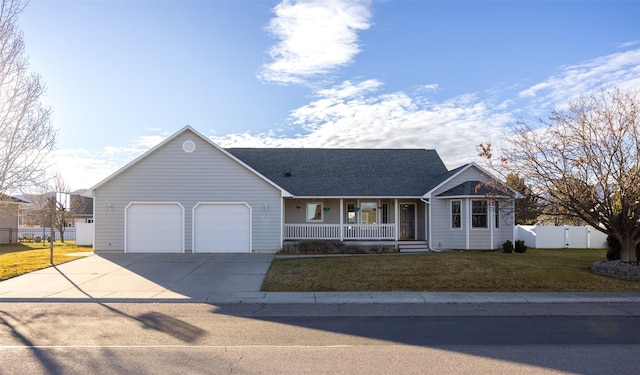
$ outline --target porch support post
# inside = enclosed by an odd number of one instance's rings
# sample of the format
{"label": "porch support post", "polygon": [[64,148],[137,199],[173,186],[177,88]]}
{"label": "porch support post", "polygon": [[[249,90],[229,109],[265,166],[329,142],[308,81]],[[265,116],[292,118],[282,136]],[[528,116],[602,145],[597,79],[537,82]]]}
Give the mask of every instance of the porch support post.
{"label": "porch support post", "polygon": [[400,211],[397,197],[394,201],[395,219],[395,231],[394,236],[395,242],[399,242],[399,229]]}
{"label": "porch support post", "polygon": [[471,215],[472,217],[471,200],[468,198],[466,198],[467,213],[466,234],[466,249],[469,250],[470,248],[470,229],[472,222],[472,220]]}
{"label": "porch support post", "polygon": [[490,230],[490,245],[489,249],[492,250],[493,248],[494,238],[495,216],[495,201],[491,200],[489,205],[490,207],[489,212],[488,223]]}
{"label": "porch support post", "polygon": [[340,211],[339,209],[340,215],[340,221],[339,219],[340,226],[339,231],[340,241],[343,241],[344,239],[344,224],[343,226],[344,216],[343,212],[344,208],[343,199],[342,197],[339,201],[340,207]]}
{"label": "porch support post", "polygon": [[[425,222],[424,226],[425,234],[424,238],[427,242],[428,241],[429,235],[429,213],[427,205],[424,201],[423,203],[424,209],[424,218]],[[416,239],[417,241],[418,237],[416,234]]]}
{"label": "porch support post", "polygon": [[[281,242],[282,246],[284,246],[284,242],[285,238],[284,239],[285,232],[284,234],[285,216],[285,200],[282,196],[280,199],[281,204],[280,208],[281,212],[280,211],[281,217],[280,234]],[[95,199],[94,201],[94,213],[95,211]],[[94,238],[95,236],[95,229],[94,231]],[[95,237],[94,239],[94,244],[95,242]]]}

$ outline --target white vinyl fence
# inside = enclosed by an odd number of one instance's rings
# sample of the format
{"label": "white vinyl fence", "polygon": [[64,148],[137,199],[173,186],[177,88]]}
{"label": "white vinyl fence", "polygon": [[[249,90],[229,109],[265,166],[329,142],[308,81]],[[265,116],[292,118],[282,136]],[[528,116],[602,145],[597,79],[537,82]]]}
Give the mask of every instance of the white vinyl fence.
{"label": "white vinyl fence", "polygon": [[89,246],[93,245],[94,229],[94,223],[76,223],[76,245],[81,246]]}
{"label": "white vinyl fence", "polygon": [[534,248],[607,248],[606,235],[591,226],[525,226],[517,225],[514,229],[514,238],[517,240],[524,240],[526,246]]}
{"label": "white vinyl fence", "polygon": [[[43,227],[39,228],[18,228],[18,238],[21,239],[25,238],[25,236],[29,234],[29,238],[35,238],[37,237],[43,241],[45,241],[50,237],[51,233],[51,228],[47,227]],[[76,240],[76,228],[69,227],[64,229],[64,236],[65,240]],[[56,241],[61,239],[60,233],[54,229],[54,237]]]}

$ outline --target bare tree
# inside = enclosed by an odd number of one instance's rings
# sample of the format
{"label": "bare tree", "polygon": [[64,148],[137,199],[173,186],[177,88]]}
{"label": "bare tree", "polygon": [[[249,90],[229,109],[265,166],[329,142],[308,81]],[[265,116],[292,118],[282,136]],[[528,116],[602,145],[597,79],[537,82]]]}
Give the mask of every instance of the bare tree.
{"label": "bare tree", "polygon": [[39,75],[29,72],[29,66],[22,34],[17,25],[18,16],[24,9],[28,2],[23,0],[0,0],[0,193],[23,190],[38,183],[42,179],[45,169],[44,161],[46,156],[54,147],[56,135],[50,120],[51,109],[43,106],[39,100],[45,92],[45,87]]}
{"label": "bare tree", "polygon": [[[556,205],[567,215],[580,219],[606,234],[611,235],[621,243],[620,259],[625,262],[637,262],[636,248],[640,243],[640,98],[635,91],[622,91],[616,88],[585,95],[570,102],[566,108],[553,110],[548,121],[541,121],[541,126],[535,128],[521,121],[514,124],[498,162],[489,164],[503,173],[516,172],[526,180],[529,187],[549,205]],[[481,154],[492,161],[490,145],[481,145]]]}
{"label": "bare tree", "polygon": [[521,225],[531,225],[536,223],[541,212],[538,202],[538,198],[527,185],[523,178],[520,177],[518,173],[510,172],[506,177],[505,183],[510,187],[521,194],[522,197],[515,200],[514,211],[515,219],[515,223]]}
{"label": "bare tree", "polygon": [[69,194],[69,190],[68,185],[59,173],[56,173],[53,177],[53,185],[54,191],[50,197],[50,206],[52,210],[53,226],[56,229],[60,235],[60,241],[64,243],[64,233],[66,228],[73,222],[74,216],[74,211],[71,206],[71,202],[70,198],[67,202],[62,202],[58,201],[57,193]]}

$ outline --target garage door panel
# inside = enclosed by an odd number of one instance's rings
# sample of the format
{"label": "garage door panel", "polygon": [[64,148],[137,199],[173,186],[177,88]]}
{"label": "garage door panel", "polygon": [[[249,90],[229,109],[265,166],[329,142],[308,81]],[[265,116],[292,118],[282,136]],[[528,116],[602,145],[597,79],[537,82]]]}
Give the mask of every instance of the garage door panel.
{"label": "garage door panel", "polygon": [[126,252],[131,253],[179,253],[183,252],[183,234],[184,230],[183,225],[183,207],[176,203],[133,203],[127,207],[126,216]]}
{"label": "garage door panel", "polygon": [[240,203],[234,203],[230,204],[200,204],[195,208],[194,219],[194,252],[203,253],[223,252],[227,253],[236,252],[246,253],[251,251],[251,210],[246,204]]}

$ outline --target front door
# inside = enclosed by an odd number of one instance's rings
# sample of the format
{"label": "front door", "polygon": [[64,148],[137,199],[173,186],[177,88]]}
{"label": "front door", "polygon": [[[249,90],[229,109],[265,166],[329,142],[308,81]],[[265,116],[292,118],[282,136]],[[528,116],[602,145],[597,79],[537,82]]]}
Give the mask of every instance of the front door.
{"label": "front door", "polygon": [[400,206],[400,240],[414,240],[415,238],[416,209],[416,205],[412,203],[405,204],[403,202]]}

